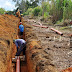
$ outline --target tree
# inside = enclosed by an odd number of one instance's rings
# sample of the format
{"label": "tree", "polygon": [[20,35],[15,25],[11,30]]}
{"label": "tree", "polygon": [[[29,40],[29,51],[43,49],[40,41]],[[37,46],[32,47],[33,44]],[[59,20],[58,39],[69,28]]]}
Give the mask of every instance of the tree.
{"label": "tree", "polygon": [[15,6],[19,8],[21,11],[22,9],[22,13],[27,11],[28,8],[33,8],[39,5],[37,4],[38,2],[38,0],[34,0],[36,1],[32,0],[31,1],[25,0],[12,0],[17,3],[16,4]]}
{"label": "tree", "polygon": [[68,19],[72,19],[72,0],[64,0],[64,4],[63,15],[63,20]]}

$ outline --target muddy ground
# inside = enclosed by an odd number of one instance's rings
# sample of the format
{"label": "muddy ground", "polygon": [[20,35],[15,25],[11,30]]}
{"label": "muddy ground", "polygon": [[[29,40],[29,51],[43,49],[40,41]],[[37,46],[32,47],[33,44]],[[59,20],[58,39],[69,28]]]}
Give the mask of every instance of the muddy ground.
{"label": "muddy ground", "polygon": [[[32,37],[30,39],[36,39],[37,41],[40,42],[40,46],[42,47],[38,49],[34,49],[37,50],[39,54],[35,56],[36,58],[34,60],[37,58],[36,56],[39,56],[40,57],[41,56],[42,59],[41,60],[42,60],[42,64],[45,64],[44,66],[41,67],[45,68],[45,69],[40,70],[39,72],[49,72],[47,68],[49,67],[47,67],[49,63],[48,63],[50,61],[51,64],[54,65],[55,68],[57,69],[58,72],[60,72],[62,70],[68,68],[68,67],[72,67],[72,49],[70,48],[70,37],[69,37],[69,34],[71,34],[72,33],[72,28],[71,29],[67,29],[67,30],[60,30],[60,27],[59,26],[47,25],[47,24],[42,23],[44,26],[48,26],[49,28],[40,28],[40,27],[34,27],[34,26],[32,26],[34,24],[34,25],[39,25],[39,23],[38,23],[39,21],[34,19],[28,19],[28,18],[26,19],[26,17],[23,19],[28,22],[24,22],[32,27],[32,33],[33,33]],[[61,36],[57,34],[55,32],[50,30],[50,28],[54,28],[60,31],[63,33],[63,36]],[[50,72],[56,72],[56,71],[50,71]],[[29,36],[30,37],[30,36]],[[46,63],[46,64],[45,63]],[[37,72],[38,72],[38,71]]]}

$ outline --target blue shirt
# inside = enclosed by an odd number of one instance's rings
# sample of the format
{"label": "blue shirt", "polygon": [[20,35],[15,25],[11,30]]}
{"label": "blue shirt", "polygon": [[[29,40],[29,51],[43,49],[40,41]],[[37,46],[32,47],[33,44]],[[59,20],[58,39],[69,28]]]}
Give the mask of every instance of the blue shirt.
{"label": "blue shirt", "polygon": [[24,43],[25,45],[26,41],[22,39],[16,39],[15,42],[16,47],[20,46]]}
{"label": "blue shirt", "polygon": [[23,25],[19,25],[20,32],[23,32],[24,30],[24,26]]}

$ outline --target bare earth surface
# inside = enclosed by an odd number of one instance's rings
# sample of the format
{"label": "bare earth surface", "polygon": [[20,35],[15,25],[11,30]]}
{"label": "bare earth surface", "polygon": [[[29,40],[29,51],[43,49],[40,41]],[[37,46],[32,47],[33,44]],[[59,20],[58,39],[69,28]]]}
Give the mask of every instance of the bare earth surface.
{"label": "bare earth surface", "polygon": [[[25,29],[26,31],[25,32],[26,40],[28,40],[27,49],[26,56],[27,54],[27,64],[28,62],[27,66],[29,70],[30,68],[30,71],[28,72],[59,72],[64,69],[71,67],[72,67],[72,48],[70,48],[70,39],[69,34],[72,34],[72,29],[68,30],[69,29],[65,30],[60,30],[60,27],[58,26],[53,26],[45,24],[42,24],[49,27],[50,28],[44,28],[36,27],[32,26],[33,24],[38,25],[40,24],[37,22],[41,22],[40,21],[36,21],[32,19],[25,18],[22,20],[26,20],[26,23],[24,22],[23,24],[25,25],[26,24],[26,29]],[[14,57],[16,52],[15,47],[14,45],[13,47],[13,39],[16,39],[17,34],[18,30],[18,26],[19,22],[20,19],[12,15],[0,15],[0,72],[13,72],[12,69],[12,61],[11,63],[12,57]],[[51,27],[52,29],[52,27],[62,32],[64,32],[62,33],[65,35],[61,36],[50,30]],[[56,68],[58,71],[55,70],[55,66]],[[41,23],[40,25],[42,25]],[[29,44],[30,42],[30,46]],[[31,45],[32,43],[32,47]],[[23,67],[22,68],[23,70]],[[26,68],[25,69],[26,71]]]}
{"label": "bare earth surface", "polygon": [[70,37],[68,36],[71,32],[72,34],[71,30],[72,32],[72,29],[64,31],[62,30],[58,30],[62,32],[63,32],[63,34],[65,35],[61,36],[50,30],[51,27],[52,29],[52,27],[56,29],[60,29],[59,28],[58,26],[54,27],[55,26],[44,25],[50,27],[45,29],[45,28],[36,27],[32,26],[33,24],[38,25],[37,21],[35,21],[31,19],[32,20],[28,20],[27,24],[31,25],[33,28],[33,30],[32,30],[36,35],[38,39],[38,41],[42,42],[41,43],[41,48],[42,46],[41,54],[44,56],[42,57],[48,60],[49,59],[50,60],[52,64],[54,64],[58,71],[60,71],[67,68],[72,66],[72,49],[70,47]]}

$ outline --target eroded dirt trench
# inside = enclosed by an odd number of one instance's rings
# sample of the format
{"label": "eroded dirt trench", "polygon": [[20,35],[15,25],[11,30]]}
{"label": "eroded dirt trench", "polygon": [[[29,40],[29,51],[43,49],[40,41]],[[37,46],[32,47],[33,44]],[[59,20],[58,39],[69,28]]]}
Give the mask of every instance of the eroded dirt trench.
{"label": "eroded dirt trench", "polygon": [[[70,44],[70,39],[67,35],[67,33],[63,32],[64,34],[64,36],[62,36],[58,35],[49,29],[50,28],[52,27],[53,26],[48,26],[49,28],[45,29],[46,28],[35,27],[31,25],[36,24],[38,23],[31,21],[29,21],[29,22],[23,18],[21,20],[23,24],[25,29],[24,28],[24,32],[23,39],[25,39],[27,43],[26,53],[26,57],[24,62],[20,62],[21,64],[21,72],[60,72],[62,70],[72,66],[72,55],[71,51],[72,51],[69,46],[70,45],[69,42]],[[1,16],[0,17],[0,72],[16,72],[16,63],[12,63],[12,58],[14,58],[17,50],[16,49],[15,45],[13,43],[13,39],[17,39],[18,37],[18,25],[20,21],[20,19],[12,15],[3,15]],[[19,37],[20,39],[20,36]]]}
{"label": "eroded dirt trench", "polygon": [[[20,20],[20,18],[18,18],[12,15],[6,15],[8,14],[4,15],[0,15],[0,72],[16,72],[16,63],[12,63],[12,58],[15,58],[16,50],[17,52],[16,47],[13,43],[13,39],[18,39],[18,27]],[[27,72],[27,68],[25,60],[24,62],[21,62],[21,72]]]}
{"label": "eroded dirt trench", "polygon": [[[28,72],[27,67],[26,57],[24,58],[23,57],[23,52],[21,52],[20,56],[21,58],[22,56],[23,60],[22,61],[20,57],[20,65],[20,67],[19,65],[20,69],[21,70],[17,71],[16,67],[17,69],[17,59],[14,60],[16,61],[12,61],[12,72]],[[16,39],[24,39],[25,41],[25,29],[23,35],[20,35],[19,30],[19,26],[21,21],[24,26],[23,20],[22,22],[22,18],[18,18],[20,19],[18,24],[17,27],[18,27],[17,30],[18,28],[17,32],[18,30],[17,34]],[[13,47],[13,51],[14,55],[13,53],[12,58],[15,58],[16,51],[17,51],[15,44],[12,45],[14,45]]]}

